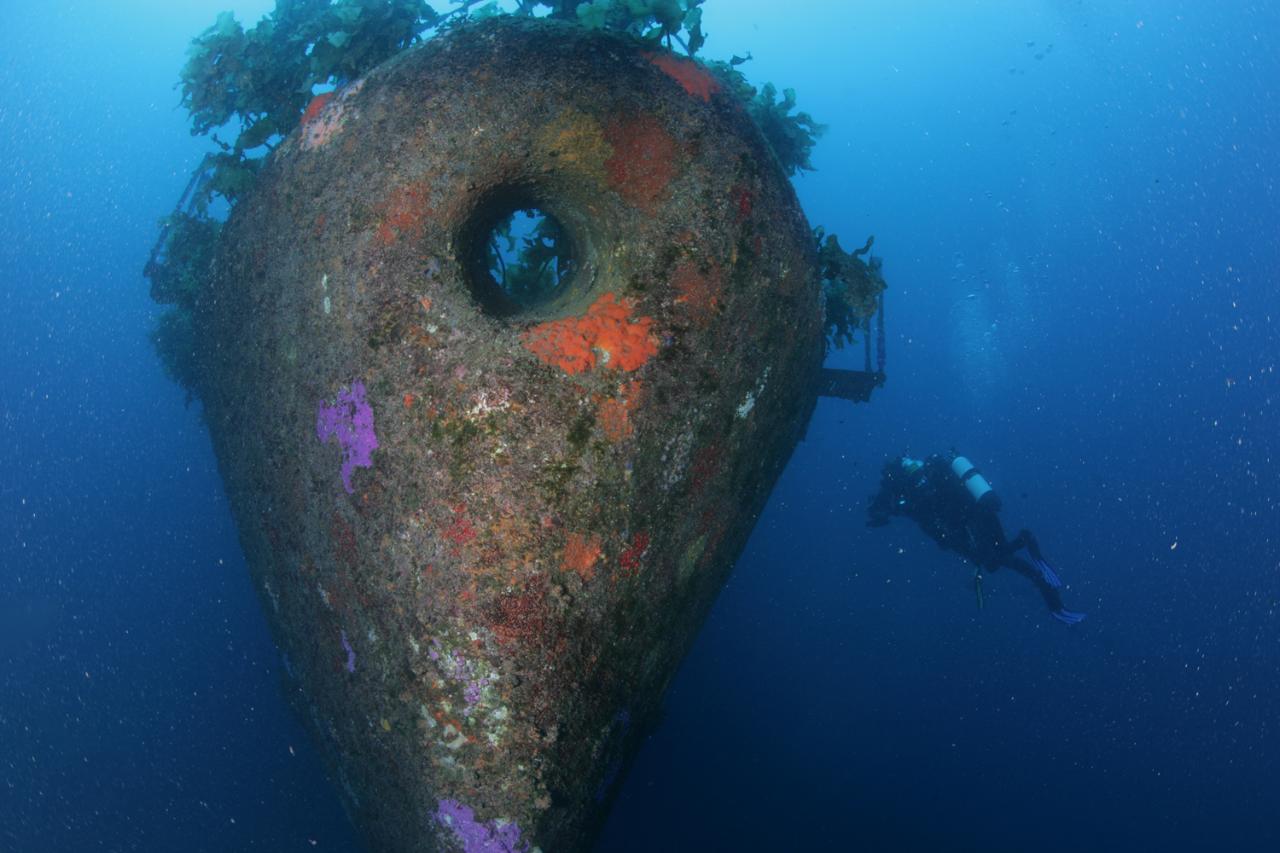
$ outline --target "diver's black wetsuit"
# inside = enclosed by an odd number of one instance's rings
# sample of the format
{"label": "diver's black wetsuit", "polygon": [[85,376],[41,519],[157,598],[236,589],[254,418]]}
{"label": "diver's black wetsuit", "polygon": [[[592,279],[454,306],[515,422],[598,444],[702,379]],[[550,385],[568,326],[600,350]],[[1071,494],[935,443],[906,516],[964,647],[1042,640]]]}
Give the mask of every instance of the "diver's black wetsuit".
{"label": "diver's black wetsuit", "polygon": [[[1034,583],[1054,617],[1069,624],[1080,621],[1084,615],[1065,610],[1059,590],[1061,583],[1051,566],[1044,560],[1035,537],[1025,528],[1011,541],[1007,538],[998,516],[999,504],[992,493],[984,504],[976,502],[950,467],[953,457],[934,454],[913,471],[905,458],[892,459],[884,466],[880,488],[868,507],[868,526],[888,525],[891,515],[901,515],[912,519],[943,549],[956,552],[982,570],[993,571],[1003,567],[1011,568]],[[1032,559],[1031,564],[1016,554],[1024,548]]]}

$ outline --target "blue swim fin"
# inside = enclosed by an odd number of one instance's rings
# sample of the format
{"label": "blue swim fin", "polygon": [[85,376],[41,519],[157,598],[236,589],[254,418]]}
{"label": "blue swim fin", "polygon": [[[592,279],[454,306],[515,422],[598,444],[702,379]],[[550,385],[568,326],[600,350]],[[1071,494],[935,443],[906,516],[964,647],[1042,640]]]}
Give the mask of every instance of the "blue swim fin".
{"label": "blue swim fin", "polygon": [[1081,612],[1076,612],[1063,609],[1052,612],[1053,617],[1068,625],[1072,625],[1077,624],[1086,618],[1086,614]]}

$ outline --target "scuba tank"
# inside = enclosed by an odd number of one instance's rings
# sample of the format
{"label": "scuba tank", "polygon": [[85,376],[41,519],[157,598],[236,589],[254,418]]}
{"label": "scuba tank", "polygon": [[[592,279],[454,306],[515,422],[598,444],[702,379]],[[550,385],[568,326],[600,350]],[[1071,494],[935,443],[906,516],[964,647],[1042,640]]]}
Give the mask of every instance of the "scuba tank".
{"label": "scuba tank", "polygon": [[979,506],[994,511],[999,511],[1001,504],[999,497],[995,492],[990,484],[969,459],[963,456],[955,456],[951,462],[951,470],[964,485],[968,493]]}

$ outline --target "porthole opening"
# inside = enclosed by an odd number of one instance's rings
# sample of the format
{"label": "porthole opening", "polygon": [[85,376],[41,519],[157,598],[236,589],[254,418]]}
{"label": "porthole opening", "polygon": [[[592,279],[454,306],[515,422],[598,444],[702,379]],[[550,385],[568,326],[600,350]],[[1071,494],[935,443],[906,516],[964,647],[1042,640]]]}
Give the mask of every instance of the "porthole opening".
{"label": "porthole opening", "polygon": [[573,270],[574,262],[567,233],[557,219],[537,207],[514,210],[491,229],[487,246],[490,275],[505,294],[524,309],[548,301],[559,295]]}
{"label": "porthole opening", "polygon": [[557,217],[527,197],[512,195],[492,202],[479,210],[463,236],[464,250],[472,292],[487,312],[500,316],[513,316],[547,305],[566,293],[577,270],[576,248],[571,234]]}

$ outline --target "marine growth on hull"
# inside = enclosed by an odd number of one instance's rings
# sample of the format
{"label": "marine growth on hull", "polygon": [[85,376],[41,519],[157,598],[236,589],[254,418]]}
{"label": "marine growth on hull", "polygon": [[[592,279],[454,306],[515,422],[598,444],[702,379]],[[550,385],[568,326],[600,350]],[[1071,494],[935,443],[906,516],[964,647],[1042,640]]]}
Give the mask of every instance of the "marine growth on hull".
{"label": "marine growth on hull", "polygon": [[[883,379],[883,343],[872,366],[872,323],[884,287],[877,262],[810,229],[787,177],[796,167],[769,138],[756,96],[732,65],[710,66],[667,48],[701,44],[696,2],[674,3],[677,19],[635,16],[588,27],[598,3],[553,4],[551,19],[508,14],[481,21],[426,21],[439,32],[419,42],[417,33],[307,102],[277,106],[297,120],[258,130],[267,157],[238,141],[202,165],[147,265],[155,298],[172,306],[155,335],[170,372],[201,400],[250,567],[296,689],[292,692],[354,819],[375,850],[588,850],[619,778],[804,428],[820,391],[863,400]],[[868,351],[866,371],[823,372],[825,350],[859,337]],[[186,80],[192,113],[221,84],[196,50]],[[255,38],[225,19],[200,38],[229,56],[231,42]]]}

